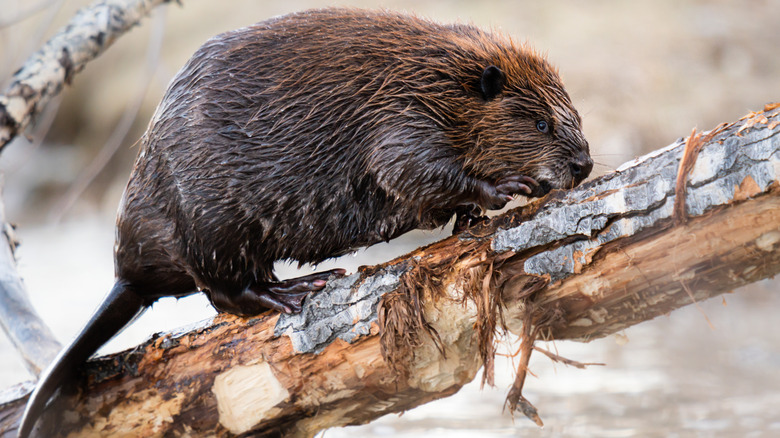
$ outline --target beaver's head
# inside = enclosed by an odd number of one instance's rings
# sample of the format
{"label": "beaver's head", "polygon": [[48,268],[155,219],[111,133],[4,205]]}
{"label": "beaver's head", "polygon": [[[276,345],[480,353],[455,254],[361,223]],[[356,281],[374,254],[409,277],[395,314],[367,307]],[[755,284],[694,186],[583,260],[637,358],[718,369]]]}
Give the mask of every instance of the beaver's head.
{"label": "beaver's head", "polygon": [[469,109],[466,118],[469,122],[468,135],[474,148],[465,153],[465,166],[475,174],[495,180],[517,174],[529,176],[537,180],[540,185],[533,190],[532,196],[542,196],[552,189],[565,189],[575,187],[588,176],[593,166],[588,144],[581,130],[581,120],[555,69],[542,58],[527,49],[519,48],[516,53],[504,53],[476,75],[480,79],[474,85],[476,104]]}

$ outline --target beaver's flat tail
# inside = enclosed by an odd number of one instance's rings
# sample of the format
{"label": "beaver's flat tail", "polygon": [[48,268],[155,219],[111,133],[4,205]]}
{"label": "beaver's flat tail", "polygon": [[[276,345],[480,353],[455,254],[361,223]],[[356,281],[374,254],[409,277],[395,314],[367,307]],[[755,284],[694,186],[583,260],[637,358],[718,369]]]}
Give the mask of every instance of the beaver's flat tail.
{"label": "beaver's flat tail", "polygon": [[28,400],[18,431],[18,438],[28,438],[49,400],[62,385],[76,376],[79,367],[104,344],[119,332],[148,306],[144,299],[123,281],[118,281],[79,335],[65,348],[58,355],[42,375],[35,389]]}

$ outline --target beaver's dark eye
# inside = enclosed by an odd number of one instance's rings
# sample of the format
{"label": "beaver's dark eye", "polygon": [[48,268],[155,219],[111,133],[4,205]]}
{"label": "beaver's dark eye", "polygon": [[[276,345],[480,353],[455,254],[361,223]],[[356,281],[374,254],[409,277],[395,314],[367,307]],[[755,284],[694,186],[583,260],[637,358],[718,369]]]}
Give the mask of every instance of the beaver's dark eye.
{"label": "beaver's dark eye", "polygon": [[549,125],[546,121],[542,120],[536,122],[536,128],[542,133],[547,134],[549,131]]}

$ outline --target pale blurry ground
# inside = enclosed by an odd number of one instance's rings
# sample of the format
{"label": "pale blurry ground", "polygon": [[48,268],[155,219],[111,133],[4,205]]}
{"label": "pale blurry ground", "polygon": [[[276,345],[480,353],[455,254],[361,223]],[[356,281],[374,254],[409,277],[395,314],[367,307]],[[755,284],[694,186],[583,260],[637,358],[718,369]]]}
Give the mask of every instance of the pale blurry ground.
{"label": "pale blurry ground", "polygon": [[[44,126],[31,130],[33,145],[22,139],[9,146],[0,159],[6,182],[5,197],[9,219],[18,224],[20,268],[37,309],[64,343],[74,335],[112,284],[113,217],[136,150],[131,146],[141,134],[170,77],[202,42],[214,34],[287,12],[325,5],[385,6],[445,21],[459,20],[497,29],[534,46],[558,66],[583,120],[600,174],[635,156],[663,146],[689,133],[691,128],[708,129],[780,99],[780,3],[773,1],[678,1],[626,2],[595,1],[501,2],[430,1],[342,2],[289,1],[281,2],[183,0],[183,7],[173,5],[135,29],[83,72],[65,92],[48,136],[43,139]],[[552,364],[537,354],[531,370],[539,376],[526,382],[526,395],[539,409],[546,426],[541,430],[521,417],[514,422],[501,408],[513,375],[506,361],[499,362],[496,390],[471,384],[455,396],[361,427],[327,431],[325,437],[400,436],[517,436],[587,436],[610,437],[647,436],[780,436],[780,332],[775,328],[780,301],[777,282],[764,282],[730,295],[700,304],[716,328],[712,329],[694,305],[625,331],[629,343],[619,346],[614,337],[585,344],[557,342],[558,353],[575,360],[608,364],[583,371]],[[0,0],[0,83],[85,1],[53,2],[46,9],[15,25],[3,26],[36,1]],[[191,323],[214,313],[202,297],[195,297],[178,301],[163,300],[105,349],[114,350],[138,343],[153,332]],[[62,216],[61,198],[110,136],[127,105],[140,93],[145,93],[142,109],[118,153],[82,195],[79,202]],[[449,233],[416,233],[319,268],[379,263]],[[8,341],[0,334],[0,388],[29,378]],[[156,22],[165,33],[160,61],[146,66],[148,46]],[[144,70],[154,71],[146,91]],[[39,31],[49,19],[55,23],[49,30]],[[286,267],[283,275],[297,275]]]}

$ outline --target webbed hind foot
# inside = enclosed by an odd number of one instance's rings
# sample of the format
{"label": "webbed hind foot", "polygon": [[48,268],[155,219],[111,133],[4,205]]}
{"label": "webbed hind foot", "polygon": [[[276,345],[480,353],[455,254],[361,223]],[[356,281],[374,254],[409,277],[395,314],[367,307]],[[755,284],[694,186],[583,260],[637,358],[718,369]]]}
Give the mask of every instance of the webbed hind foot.
{"label": "webbed hind foot", "polygon": [[251,285],[236,296],[227,296],[223,294],[210,294],[211,302],[218,310],[230,313],[249,316],[257,315],[268,309],[275,310],[284,313],[297,313],[301,311],[304,298],[310,293],[323,289],[326,284],[326,279],[332,276],[341,277],[347,272],[343,269],[334,269],[287,280],[263,282]]}
{"label": "webbed hind foot", "polygon": [[332,269],[334,270],[324,271],[301,277],[275,282],[260,283],[249,288],[266,307],[272,309],[285,313],[297,313],[301,311],[304,298],[310,293],[323,289],[326,284],[326,279],[333,275],[340,278],[347,272],[343,269]]}

